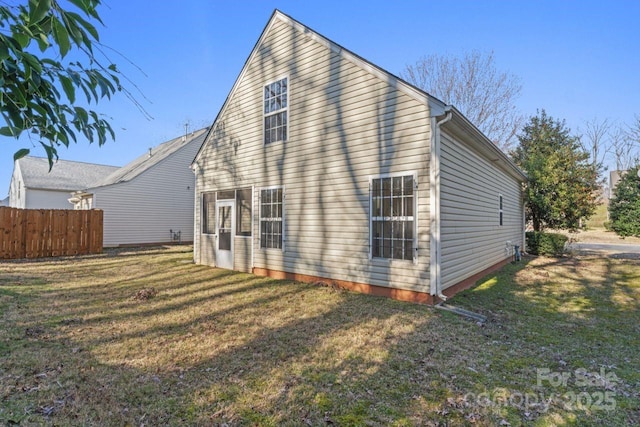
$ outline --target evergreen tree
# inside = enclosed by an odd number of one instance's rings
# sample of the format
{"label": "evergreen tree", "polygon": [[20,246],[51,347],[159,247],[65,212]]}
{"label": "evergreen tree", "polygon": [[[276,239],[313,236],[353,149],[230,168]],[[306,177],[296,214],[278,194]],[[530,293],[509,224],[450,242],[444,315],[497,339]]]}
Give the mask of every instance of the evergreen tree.
{"label": "evergreen tree", "polygon": [[640,237],[640,179],[638,176],[638,166],[629,170],[624,174],[614,190],[609,206],[610,225],[612,230],[622,237],[635,236]]}
{"label": "evergreen tree", "polygon": [[582,149],[577,137],[572,136],[564,121],[555,120],[543,110],[529,120],[518,137],[519,145],[512,153],[512,157],[517,165],[527,173],[529,180],[525,193],[527,219],[533,222],[534,231],[541,231],[545,228],[576,229],[580,226],[580,221],[587,218],[593,214],[597,205],[597,166],[591,162],[589,154]]}

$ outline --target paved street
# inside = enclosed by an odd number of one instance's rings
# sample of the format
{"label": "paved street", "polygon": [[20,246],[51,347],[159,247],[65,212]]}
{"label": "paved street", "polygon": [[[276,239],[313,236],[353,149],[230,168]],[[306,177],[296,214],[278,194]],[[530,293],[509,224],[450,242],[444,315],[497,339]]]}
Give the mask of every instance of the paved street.
{"label": "paved street", "polygon": [[640,258],[640,245],[636,244],[621,244],[599,243],[589,243],[577,242],[569,245],[568,249],[572,251],[585,253],[592,252],[605,252],[616,258],[631,258],[635,259]]}

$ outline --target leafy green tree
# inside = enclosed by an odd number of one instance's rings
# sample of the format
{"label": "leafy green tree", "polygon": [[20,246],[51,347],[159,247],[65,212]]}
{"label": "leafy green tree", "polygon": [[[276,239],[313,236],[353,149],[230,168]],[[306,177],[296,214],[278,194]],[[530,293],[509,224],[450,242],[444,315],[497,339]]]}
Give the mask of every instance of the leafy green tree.
{"label": "leafy green tree", "polygon": [[518,138],[519,144],[512,153],[512,157],[517,165],[527,173],[529,180],[525,193],[527,218],[532,222],[535,231],[542,231],[545,227],[561,229],[577,229],[580,225],[580,221],[589,217],[593,214],[597,205],[598,173],[598,166],[590,161],[590,155],[581,148],[578,138],[572,136],[564,121],[557,121],[542,110],[529,119]]}
{"label": "leafy green tree", "polygon": [[640,237],[640,177],[638,177],[638,165],[624,173],[614,190],[609,205],[610,226],[612,230],[622,237],[635,236]]}
{"label": "leafy green tree", "polygon": [[[101,0],[68,0],[69,5],[65,9],[55,0],[28,0],[22,4],[0,3],[0,112],[4,123],[0,123],[0,135],[18,138],[25,133],[45,147],[51,168],[57,156],[57,147],[74,142],[81,136],[91,143],[103,144],[110,138],[114,140],[115,136],[109,121],[88,106],[123,90],[119,72],[115,64],[104,65],[95,55],[100,52],[99,33],[90,21],[102,23],[96,9]],[[25,156],[30,150],[24,147],[14,154],[15,159]]]}

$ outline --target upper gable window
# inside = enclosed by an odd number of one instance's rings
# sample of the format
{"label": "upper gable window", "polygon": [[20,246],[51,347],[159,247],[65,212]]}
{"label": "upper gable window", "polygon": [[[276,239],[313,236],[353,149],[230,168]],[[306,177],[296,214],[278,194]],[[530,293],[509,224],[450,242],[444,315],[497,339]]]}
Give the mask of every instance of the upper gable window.
{"label": "upper gable window", "polygon": [[275,142],[287,140],[288,84],[288,77],[279,80],[266,85],[264,88],[264,143],[269,144]]}

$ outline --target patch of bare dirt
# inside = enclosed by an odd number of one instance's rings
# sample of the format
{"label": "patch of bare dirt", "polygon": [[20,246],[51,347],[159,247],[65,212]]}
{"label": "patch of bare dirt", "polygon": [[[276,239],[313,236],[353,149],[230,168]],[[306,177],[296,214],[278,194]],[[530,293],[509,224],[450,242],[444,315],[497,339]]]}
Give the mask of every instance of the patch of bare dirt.
{"label": "patch of bare dirt", "polygon": [[155,288],[151,287],[149,288],[145,288],[140,290],[135,294],[133,298],[136,300],[141,301],[145,301],[150,299],[154,297],[158,294],[158,292]]}

